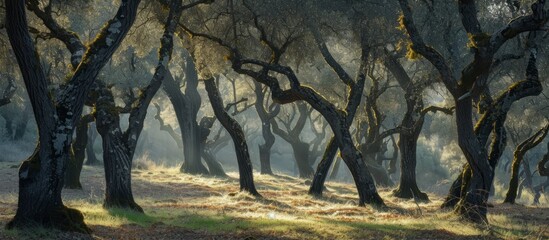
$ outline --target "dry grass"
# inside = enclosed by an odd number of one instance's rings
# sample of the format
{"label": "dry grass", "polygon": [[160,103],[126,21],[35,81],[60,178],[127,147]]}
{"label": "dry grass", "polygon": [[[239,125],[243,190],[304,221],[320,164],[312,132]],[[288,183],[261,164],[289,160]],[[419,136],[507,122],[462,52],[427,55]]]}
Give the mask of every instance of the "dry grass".
{"label": "dry grass", "polygon": [[[381,189],[380,193],[390,208],[385,210],[357,206],[357,195],[353,185],[329,182],[324,198],[315,198],[307,195],[308,185],[305,180],[282,175],[276,176],[255,175],[256,185],[264,198],[256,198],[250,195],[238,192],[238,174],[229,172],[229,179],[181,174],[177,169],[158,166],[148,163],[147,170],[133,170],[133,180],[134,194],[138,202],[145,210],[145,215],[118,209],[106,210],[101,207],[101,202],[104,182],[102,168],[84,167],[82,179],[83,190],[65,190],[64,197],[66,205],[80,209],[84,213],[86,222],[95,231],[91,237],[97,239],[236,239],[249,238],[292,239],[476,239],[549,239],[549,208],[545,207],[498,205],[490,209],[489,219],[491,224],[488,228],[460,222],[454,214],[439,210],[441,197],[430,194],[431,202],[417,205],[414,201],[392,198],[388,189]],[[0,163],[0,179],[4,184],[0,185],[0,223],[4,224],[14,215],[17,198],[17,170],[7,163]],[[47,231],[43,229],[30,233],[1,230],[0,239],[38,238],[66,238],[71,239],[90,238],[86,236]]]}

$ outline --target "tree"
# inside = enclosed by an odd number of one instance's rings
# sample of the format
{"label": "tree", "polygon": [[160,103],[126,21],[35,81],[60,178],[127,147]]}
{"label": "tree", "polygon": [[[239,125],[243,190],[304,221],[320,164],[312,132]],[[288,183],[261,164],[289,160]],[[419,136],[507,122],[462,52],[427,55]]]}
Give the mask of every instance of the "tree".
{"label": "tree", "polygon": [[15,216],[8,224],[8,228],[22,228],[32,226],[52,227],[72,231],[89,232],[82,215],[78,210],[68,208],[64,206],[61,197],[65,168],[70,155],[69,151],[72,140],[73,131],[81,115],[85,99],[98,73],[119,46],[135,20],[139,0],[123,0],[116,14],[101,30],[97,38],[91,43],[87,52],[77,52],[82,58],[74,72],[56,99],[50,99],[47,88],[47,80],[41,65],[31,37],[28,30],[24,1],[6,1],[6,27],[12,48],[16,56],[31,103],[39,131],[39,142],[33,155],[21,164],[19,171],[19,194],[17,211]]}
{"label": "tree", "polygon": [[513,154],[512,172],[508,190],[505,198],[504,202],[514,204],[517,196],[518,187],[519,183],[519,174],[520,166],[526,153],[531,149],[535,147],[541,143],[546,136],[549,131],[549,124],[548,124],[534,134],[526,139],[517,146]]}
{"label": "tree", "polygon": [[255,81],[253,83],[256,100],[254,105],[258,115],[261,121],[261,127],[264,143],[259,145],[260,166],[260,170],[261,174],[267,174],[272,175],[273,173],[271,167],[271,149],[275,142],[275,137],[272,130],[271,123],[278,114],[280,110],[280,105],[273,103],[269,104],[267,109],[265,106],[265,97],[267,88],[263,87],[259,82]]}
{"label": "tree", "polygon": [[[471,41],[469,45],[474,54],[473,60],[463,70],[458,80],[452,69],[443,56],[432,47],[427,46],[414,22],[411,8],[407,0],[399,0],[402,13],[400,20],[401,26],[406,30],[410,41],[409,49],[425,58],[437,69],[446,88],[452,96],[455,103],[456,123],[458,134],[458,143],[466,158],[470,177],[467,181],[454,182],[452,189],[459,188],[465,190],[463,195],[449,197],[460,200],[455,205],[458,213],[466,219],[476,222],[486,222],[488,194],[494,177],[493,169],[502,152],[505,140],[505,135],[503,125],[508,109],[513,102],[527,95],[538,95],[541,91],[536,64],[536,51],[532,50],[526,73],[527,79],[512,86],[493,103],[498,105],[492,105],[488,94],[487,78],[494,60],[494,56],[503,44],[523,32],[536,31],[546,23],[546,16],[543,8],[545,1],[538,1],[532,5],[533,13],[513,20],[509,24],[490,35],[482,31],[480,23],[477,17],[476,4],[474,0],[463,0],[458,2],[463,27],[469,36]],[[477,125],[476,130],[473,126],[473,113],[472,102],[473,98],[479,99],[484,96],[481,109],[486,111]],[[485,146],[488,136],[493,130],[494,136],[490,153]]]}
{"label": "tree", "polygon": [[204,80],[203,80],[211,104],[216,117],[231,137],[233,141],[239,169],[240,190],[248,192],[253,195],[258,197],[262,196],[256,190],[253,178],[253,171],[247,144],[243,130],[236,120],[229,115],[224,107],[223,100],[221,97],[214,78],[209,78]]}
{"label": "tree", "polygon": [[[537,166],[539,175],[542,176],[546,177],[546,180],[533,188],[535,194],[533,202],[535,204],[539,204],[539,199],[541,195],[541,192],[545,192],[545,190],[549,188],[549,167],[546,166],[549,161],[549,153],[548,151],[539,162]],[[549,142],[548,145],[549,147]]]}
{"label": "tree", "polygon": [[185,160],[180,169],[181,172],[193,174],[209,174],[208,169],[205,168],[201,161],[202,147],[201,142],[201,129],[197,121],[197,115],[200,108],[201,101],[200,96],[197,90],[198,84],[198,75],[193,61],[188,52],[184,51],[183,58],[185,61],[185,93],[182,93],[178,84],[173,77],[169,77],[164,80],[163,88],[172,104],[174,108],[179,125],[183,142]]}
{"label": "tree", "polygon": [[[285,118],[279,116],[278,119],[284,126],[284,130],[279,127],[277,122],[275,119],[271,120],[272,128],[273,132],[290,144],[293,150],[294,156],[299,172],[299,176],[302,178],[308,178],[314,176],[314,171],[310,162],[310,157],[309,144],[303,141],[300,136],[305,126],[307,119],[311,112],[304,103],[297,103],[296,105],[292,104],[292,112],[287,114]],[[296,115],[299,111],[299,116],[295,122],[295,125],[292,127]]]}
{"label": "tree", "polygon": [[[256,41],[264,43],[268,48],[271,54],[270,60],[266,61],[259,59],[244,57],[239,48],[221,38],[208,34],[195,32],[184,25],[180,25],[190,36],[205,38],[217,44],[227,50],[229,54],[227,58],[231,63],[231,68],[237,73],[248,76],[269,88],[274,101],[280,104],[287,104],[298,101],[304,101],[321,114],[329,124],[335,136],[334,140],[339,148],[343,159],[351,171],[359,193],[359,205],[367,203],[375,205],[384,205],[383,201],[377,192],[374,182],[367,167],[363,161],[362,155],[354,145],[349,129],[350,123],[347,119],[348,114],[321,95],[311,87],[303,85],[292,67],[281,64],[280,60],[290,44],[295,40],[295,35],[290,34],[282,38],[282,44],[277,44],[273,38],[269,38],[260,21],[259,16],[251,10],[253,25],[258,34]],[[363,51],[356,82],[346,74],[342,81],[352,93],[348,96],[361,96],[353,91],[362,92],[362,88],[357,86],[357,81],[363,83],[365,76],[363,72],[364,61],[367,56],[368,51]],[[289,88],[284,88],[277,77],[269,73],[277,74],[289,81]],[[338,72],[335,65],[331,65],[338,74],[344,72]],[[360,97],[357,102],[354,98],[354,104],[360,103]]]}
{"label": "tree", "polygon": [[412,198],[424,201],[429,201],[428,195],[420,191],[416,181],[416,172],[417,142],[423,126],[425,115],[431,111],[441,111],[447,114],[452,114],[452,110],[439,107],[431,106],[424,109],[424,103],[422,93],[428,82],[424,81],[413,81],[396,57],[388,52],[383,63],[393,75],[402,89],[405,93],[406,111],[404,116],[400,125],[401,128],[410,129],[400,133],[400,137],[398,143],[401,158],[400,165],[400,182],[396,190],[393,192],[394,196],[401,198]]}

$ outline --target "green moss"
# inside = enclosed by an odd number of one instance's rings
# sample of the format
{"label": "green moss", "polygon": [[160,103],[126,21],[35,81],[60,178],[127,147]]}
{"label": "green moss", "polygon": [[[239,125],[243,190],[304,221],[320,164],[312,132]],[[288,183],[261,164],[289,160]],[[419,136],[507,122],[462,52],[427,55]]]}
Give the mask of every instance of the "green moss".
{"label": "green moss", "polygon": [[478,47],[486,45],[489,41],[491,37],[489,34],[485,33],[481,33],[479,34],[468,34],[469,42],[467,43],[467,47],[470,48],[478,48]]}
{"label": "green moss", "polygon": [[416,52],[413,49],[413,44],[411,43],[410,42],[407,46],[406,58],[411,59],[409,60],[414,60],[418,59],[420,55]]}

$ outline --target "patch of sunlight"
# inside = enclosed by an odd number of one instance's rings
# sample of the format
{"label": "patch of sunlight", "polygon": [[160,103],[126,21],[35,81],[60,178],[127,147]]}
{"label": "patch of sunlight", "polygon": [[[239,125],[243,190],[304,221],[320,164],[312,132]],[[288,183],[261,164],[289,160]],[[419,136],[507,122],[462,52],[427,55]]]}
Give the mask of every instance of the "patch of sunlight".
{"label": "patch of sunlight", "polygon": [[499,235],[504,238],[536,239],[541,239],[542,234],[549,234],[549,226],[545,225],[536,224],[536,221],[526,221],[512,218],[506,215],[500,214],[489,214],[488,218],[490,222],[490,230],[491,230]]}

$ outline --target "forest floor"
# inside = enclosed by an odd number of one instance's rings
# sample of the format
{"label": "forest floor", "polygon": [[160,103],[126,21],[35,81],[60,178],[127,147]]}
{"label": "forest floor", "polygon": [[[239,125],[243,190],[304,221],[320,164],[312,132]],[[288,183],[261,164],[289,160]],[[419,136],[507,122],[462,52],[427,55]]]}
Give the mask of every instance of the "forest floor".
{"label": "forest floor", "polygon": [[[453,213],[439,209],[443,197],[430,194],[431,203],[417,203],[412,200],[403,200],[392,197],[390,189],[381,189],[380,193],[388,206],[389,210],[378,210],[368,206],[357,207],[357,195],[353,184],[328,182],[324,198],[313,198],[307,194],[309,181],[284,175],[270,176],[255,174],[256,186],[264,198],[260,199],[238,192],[238,173],[230,173],[229,179],[181,174],[174,168],[157,168],[145,170],[133,170],[133,191],[137,202],[145,209],[145,215],[119,209],[105,210],[101,205],[104,188],[103,167],[84,167],[81,179],[84,190],[64,190],[63,197],[66,205],[81,210],[84,214],[86,222],[93,232],[91,236],[73,233],[64,233],[42,229],[28,231],[0,230],[0,239],[232,239],[549,239],[549,206],[537,207],[494,203],[494,207],[489,209],[490,226],[480,226],[461,222]],[[12,163],[0,162],[0,224],[4,226],[15,213],[17,202],[17,166]]]}

